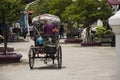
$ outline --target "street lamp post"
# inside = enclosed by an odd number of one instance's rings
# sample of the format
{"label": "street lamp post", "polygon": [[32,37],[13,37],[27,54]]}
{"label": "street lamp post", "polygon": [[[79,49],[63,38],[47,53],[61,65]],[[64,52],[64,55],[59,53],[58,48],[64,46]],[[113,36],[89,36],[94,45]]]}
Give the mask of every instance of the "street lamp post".
{"label": "street lamp post", "polygon": [[[25,22],[28,32],[27,36],[29,36],[30,35],[29,30],[29,26],[30,26],[28,22],[28,14],[29,14],[28,10],[29,6],[35,3],[37,1],[33,1],[33,2],[28,3],[25,8],[24,15],[25,13]],[[29,37],[28,40],[29,42]]]}
{"label": "street lamp post", "polygon": [[115,12],[117,13],[109,18],[109,23],[112,28],[114,33],[115,33],[116,37],[116,55],[117,69],[117,80],[120,80],[120,10],[117,12]]}

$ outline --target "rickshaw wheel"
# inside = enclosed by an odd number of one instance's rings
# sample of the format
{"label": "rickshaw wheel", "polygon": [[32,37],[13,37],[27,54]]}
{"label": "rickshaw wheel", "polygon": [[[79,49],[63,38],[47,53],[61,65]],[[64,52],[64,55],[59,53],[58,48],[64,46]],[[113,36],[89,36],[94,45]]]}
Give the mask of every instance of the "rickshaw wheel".
{"label": "rickshaw wheel", "polygon": [[62,50],[61,46],[59,46],[58,51],[57,58],[58,56],[58,68],[61,68],[62,64]]}
{"label": "rickshaw wheel", "polygon": [[33,69],[34,65],[34,59],[35,55],[34,57],[34,51],[32,47],[33,47],[33,44],[30,48],[28,58],[29,56],[29,65],[30,69]]}

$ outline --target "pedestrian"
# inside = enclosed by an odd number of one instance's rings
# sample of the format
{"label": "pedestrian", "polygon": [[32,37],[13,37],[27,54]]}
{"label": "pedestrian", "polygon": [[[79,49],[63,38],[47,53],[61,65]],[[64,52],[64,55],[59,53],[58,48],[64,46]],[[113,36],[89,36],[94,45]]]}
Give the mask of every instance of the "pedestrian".
{"label": "pedestrian", "polygon": [[34,37],[33,36],[33,25],[31,23],[29,27],[30,34],[30,38]]}
{"label": "pedestrian", "polygon": [[60,39],[64,37],[64,34],[63,36],[64,32],[64,28],[62,24],[61,23],[59,31]]}
{"label": "pedestrian", "polygon": [[20,32],[21,28],[19,21],[17,21],[14,23],[14,27],[13,32],[17,35],[15,36],[18,41],[20,34],[21,30]]}

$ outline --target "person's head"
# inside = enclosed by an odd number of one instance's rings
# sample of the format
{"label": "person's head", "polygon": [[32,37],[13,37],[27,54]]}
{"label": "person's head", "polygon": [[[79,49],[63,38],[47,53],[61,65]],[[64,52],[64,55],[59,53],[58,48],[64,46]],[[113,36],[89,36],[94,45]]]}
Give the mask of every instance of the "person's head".
{"label": "person's head", "polygon": [[45,20],[42,21],[46,24],[48,22]]}

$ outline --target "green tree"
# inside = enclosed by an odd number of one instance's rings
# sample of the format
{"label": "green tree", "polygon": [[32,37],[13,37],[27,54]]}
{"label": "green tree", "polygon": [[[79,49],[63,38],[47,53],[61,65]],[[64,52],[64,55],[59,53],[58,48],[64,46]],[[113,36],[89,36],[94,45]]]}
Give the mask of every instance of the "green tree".
{"label": "green tree", "polygon": [[73,1],[71,0],[53,0],[50,2],[49,9],[49,13],[59,16],[61,18],[63,12],[65,11],[66,7],[70,5]]}
{"label": "green tree", "polygon": [[34,15],[36,16],[40,14],[44,14],[47,13],[59,16],[60,18],[61,16],[61,15],[64,11],[66,7],[70,5],[72,2],[72,0],[36,0],[36,3],[30,6],[29,9],[34,11],[35,12]]}
{"label": "green tree", "polygon": [[[112,14],[112,9],[110,5],[108,4],[107,4],[106,0],[100,0],[102,1],[98,0],[76,0],[69,6],[68,6],[62,15],[62,18],[66,19],[68,21],[78,22],[81,23],[86,27],[88,27],[87,31],[88,33],[90,29],[89,29],[91,25],[92,24],[98,20],[99,19],[103,20],[107,20]],[[89,40],[87,41],[90,41],[90,38],[88,38]],[[88,37],[90,36],[89,34]]]}
{"label": "green tree", "polygon": [[35,4],[31,5],[29,9],[33,10],[34,12],[34,16],[38,16],[40,14],[49,13],[49,5],[50,7],[49,3],[52,1],[50,0],[36,0]]}
{"label": "green tree", "polygon": [[111,29],[108,23],[108,18],[113,15],[113,10],[111,5],[107,3],[107,0],[103,0],[99,1],[99,11],[98,9],[99,15],[99,20],[100,18],[103,22],[103,26],[107,29]]}
{"label": "green tree", "polygon": [[0,0],[0,17],[1,21],[0,19],[1,24],[4,26],[4,39],[5,37],[4,42],[4,47],[5,51],[4,49],[4,54],[6,54],[7,45],[7,41],[8,35],[7,37],[8,31],[7,30],[8,28],[12,23],[13,22],[19,19],[21,12],[24,8],[24,6],[22,0]]}
{"label": "green tree", "polygon": [[98,19],[98,11],[97,10],[98,6],[96,1],[90,0],[76,0],[72,3],[74,4],[72,4],[66,8],[66,11],[62,14],[63,18],[67,17],[67,20],[72,21],[78,21],[82,23],[84,22],[88,24],[92,24],[94,22]]}
{"label": "green tree", "polygon": [[[108,4],[106,0],[73,0],[75,1],[71,0],[37,0],[36,4],[34,4],[34,8],[35,12],[38,16],[38,14],[48,13],[53,14],[58,16],[63,20],[61,21],[65,21],[69,22],[70,26],[72,25],[71,23],[77,22],[79,26],[79,23],[84,25],[86,27],[90,27],[91,25],[92,24],[98,20],[99,19],[103,20],[103,23],[104,21],[106,26],[107,22],[106,22],[108,18],[112,15],[112,10],[111,5]],[[89,33],[89,28],[88,31]]]}
{"label": "green tree", "polygon": [[[75,22],[77,22],[78,26],[80,22],[81,23],[86,27],[90,27],[90,25],[94,23],[94,22],[98,20],[98,12],[97,7],[98,9],[98,5],[97,1],[89,0],[75,0],[71,5],[67,7],[65,11],[62,15],[62,18],[66,19],[66,21],[72,22],[70,21]],[[87,29],[88,31],[89,33],[89,28]]]}

